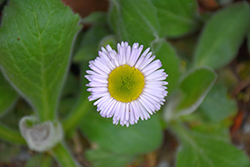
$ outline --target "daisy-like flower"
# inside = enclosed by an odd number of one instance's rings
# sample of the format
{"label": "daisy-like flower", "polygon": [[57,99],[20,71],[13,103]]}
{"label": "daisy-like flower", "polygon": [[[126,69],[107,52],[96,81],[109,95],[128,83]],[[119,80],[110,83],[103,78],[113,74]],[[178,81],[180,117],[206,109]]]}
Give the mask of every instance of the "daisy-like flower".
{"label": "daisy-like flower", "polygon": [[113,123],[116,124],[120,123],[122,126],[126,124],[127,128],[131,124],[137,123],[139,119],[146,120],[154,113],[159,110],[165,101],[164,97],[168,94],[166,85],[168,84],[165,80],[167,76],[163,69],[159,69],[162,65],[160,60],[154,60],[156,56],[151,56],[150,48],[148,48],[141,54],[144,45],[139,46],[139,43],[134,43],[132,47],[126,42],[122,42],[117,44],[118,53],[107,44],[106,48],[101,48],[102,51],[99,51],[99,56],[94,60],[89,62],[89,66],[91,70],[86,71],[88,75],[85,76],[90,82],[86,85],[91,88],[86,89],[92,94],[88,97],[90,101],[97,100],[93,105],[97,105],[97,111],[100,111],[100,116],[109,118],[113,116]]}

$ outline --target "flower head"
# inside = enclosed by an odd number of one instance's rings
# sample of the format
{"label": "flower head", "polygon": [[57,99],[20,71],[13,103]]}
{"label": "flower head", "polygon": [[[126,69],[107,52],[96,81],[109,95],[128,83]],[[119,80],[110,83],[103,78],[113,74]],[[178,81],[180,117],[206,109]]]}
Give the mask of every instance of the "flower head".
{"label": "flower head", "polygon": [[117,44],[118,53],[108,45],[99,52],[99,56],[94,60],[89,62],[89,67],[92,69],[86,71],[88,75],[84,76],[91,82],[86,85],[91,87],[87,89],[92,94],[88,97],[90,101],[97,100],[93,105],[97,105],[97,111],[100,111],[100,115],[108,118],[113,116],[113,123],[117,125],[120,121],[121,126],[137,123],[139,118],[147,120],[150,116],[161,108],[165,101],[164,99],[168,92],[166,91],[167,87],[165,85],[169,84],[165,80],[167,76],[163,69],[159,69],[162,65],[160,60],[154,60],[156,56],[152,56],[152,52],[149,52],[150,48],[147,48],[142,54],[143,46],[136,43],[133,44],[132,49],[127,42],[123,42]]}

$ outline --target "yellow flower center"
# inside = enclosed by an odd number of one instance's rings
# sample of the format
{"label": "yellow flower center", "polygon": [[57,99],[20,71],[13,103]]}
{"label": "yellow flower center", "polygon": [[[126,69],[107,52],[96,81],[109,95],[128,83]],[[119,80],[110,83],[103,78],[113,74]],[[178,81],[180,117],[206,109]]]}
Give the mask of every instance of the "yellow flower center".
{"label": "yellow flower center", "polygon": [[139,70],[134,67],[130,67],[129,65],[124,65],[116,68],[109,74],[108,83],[108,90],[112,97],[119,101],[124,102],[130,102],[137,99],[142,92],[143,89],[145,84],[144,81],[144,76]]}

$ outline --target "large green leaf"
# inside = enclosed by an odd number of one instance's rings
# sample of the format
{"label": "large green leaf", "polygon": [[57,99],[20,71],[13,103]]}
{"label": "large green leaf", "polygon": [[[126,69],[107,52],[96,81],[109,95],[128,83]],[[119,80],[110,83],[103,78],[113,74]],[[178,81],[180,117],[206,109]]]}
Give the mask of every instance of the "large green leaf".
{"label": "large green leaf", "polygon": [[162,137],[161,127],[157,115],[153,115],[149,120],[145,121],[140,121],[136,124],[129,127],[129,128],[124,126],[112,124],[112,119],[104,118],[100,116],[97,112],[93,110],[89,110],[89,111],[84,118],[79,126],[82,132],[86,135],[90,142],[98,144],[99,148],[115,153],[120,154],[125,154],[130,155],[148,152],[154,150],[159,147],[162,141]]}
{"label": "large green leaf", "polygon": [[196,0],[151,0],[151,1],[154,5],[156,7],[159,20],[161,27],[161,33],[165,36],[172,37],[176,37],[184,35],[193,31],[197,29],[199,25],[198,21],[196,17],[197,13],[197,4]]}
{"label": "large green leaf", "polygon": [[175,51],[172,47],[170,47],[172,46],[163,39],[159,39],[161,40],[154,41],[151,46],[152,48],[153,54],[155,54],[157,59],[158,58],[160,59],[162,63],[162,67],[169,76],[167,78],[167,82],[169,82],[169,85],[167,85],[168,89],[168,96],[177,88],[179,79],[181,74],[180,69],[180,60],[177,55]]}
{"label": "large green leaf", "polygon": [[59,0],[55,0],[51,1],[43,0],[36,1],[32,0],[11,0],[9,4],[5,9],[3,16],[2,26],[0,30],[0,66],[2,70],[15,87],[30,103],[35,109],[37,111],[41,121],[52,120],[56,117],[55,111],[57,106],[59,93],[60,93],[67,70],[70,57],[70,51],[73,39],[80,27],[76,25],[79,19],[78,15],[74,15],[69,7],[67,7]]}
{"label": "large green leaf", "polygon": [[215,72],[211,69],[202,67],[204,68],[198,68],[190,72],[184,77],[179,86],[179,92],[176,93],[168,102],[165,109],[165,116],[164,116],[167,121],[171,119],[174,119],[182,115],[186,115],[191,113],[197,109],[214,83],[217,76]]}
{"label": "large green leaf", "polygon": [[6,80],[0,71],[0,93],[1,91],[0,96],[0,117],[14,104],[17,99],[18,95],[14,89],[12,87]]}
{"label": "large green leaf", "polygon": [[118,35],[120,40],[127,41],[130,45],[135,42],[137,42],[146,46],[147,47],[149,46],[151,41],[152,41],[157,37],[159,36],[160,28],[157,16],[155,7],[153,6],[149,0],[116,0],[112,0],[112,5],[109,12],[109,21],[110,25]]}
{"label": "large green leaf", "polygon": [[222,121],[231,116],[235,115],[237,111],[237,104],[235,100],[229,98],[227,94],[227,90],[225,86],[216,84],[211,89],[200,106],[198,110],[210,121],[213,122],[218,122]]}
{"label": "large green leaf", "polygon": [[195,52],[194,62],[195,66],[205,66],[203,65],[209,66],[212,68],[217,69],[227,64],[235,57],[242,42],[249,28],[250,12],[249,4],[246,1],[241,3],[236,3],[231,6],[221,10],[217,13],[208,21],[206,26],[205,26],[196,49]]}
{"label": "large green leaf", "polygon": [[227,142],[224,138],[219,135],[215,135],[211,134],[193,132],[183,127],[178,127],[174,126],[172,130],[176,133],[179,138],[181,142],[181,145],[177,155],[177,162],[176,160],[177,167],[205,167],[224,167],[222,166],[231,167],[249,167],[250,165],[248,157],[241,151]]}
{"label": "large green leaf", "polygon": [[118,154],[117,154],[110,152],[99,149],[95,150],[90,150],[86,152],[86,156],[89,161],[91,162],[92,166],[93,167],[121,167],[125,166],[129,164],[133,158],[134,157],[130,155]]}

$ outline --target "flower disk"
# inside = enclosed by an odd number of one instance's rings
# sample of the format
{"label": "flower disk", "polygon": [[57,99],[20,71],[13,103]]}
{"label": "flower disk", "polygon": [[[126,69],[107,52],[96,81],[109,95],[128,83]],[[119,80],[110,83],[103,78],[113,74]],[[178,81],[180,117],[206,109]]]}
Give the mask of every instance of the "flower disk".
{"label": "flower disk", "polygon": [[144,81],[144,77],[142,73],[137,69],[133,67],[131,67],[127,65],[123,65],[116,68],[110,73],[108,80],[108,89],[112,97],[117,100],[123,102],[130,102],[137,99],[142,92],[143,89],[145,84]]}
{"label": "flower disk", "polygon": [[133,44],[132,49],[127,42],[122,42],[121,44],[117,44],[118,53],[108,45],[99,52],[99,56],[93,61],[88,62],[91,70],[87,70],[88,75],[84,76],[90,81],[87,86],[91,87],[87,89],[92,94],[88,97],[90,101],[97,100],[93,105],[97,105],[97,111],[100,111],[100,115],[108,118],[113,116],[113,123],[129,126],[129,124],[134,124],[138,122],[139,118],[147,120],[150,116],[161,108],[165,101],[165,96],[167,95],[166,86],[168,84],[165,80],[167,76],[163,69],[158,69],[162,66],[160,60],[154,60],[156,56],[151,56],[153,52],[149,52],[150,48],[148,48],[141,54],[143,47],[137,43]]}

